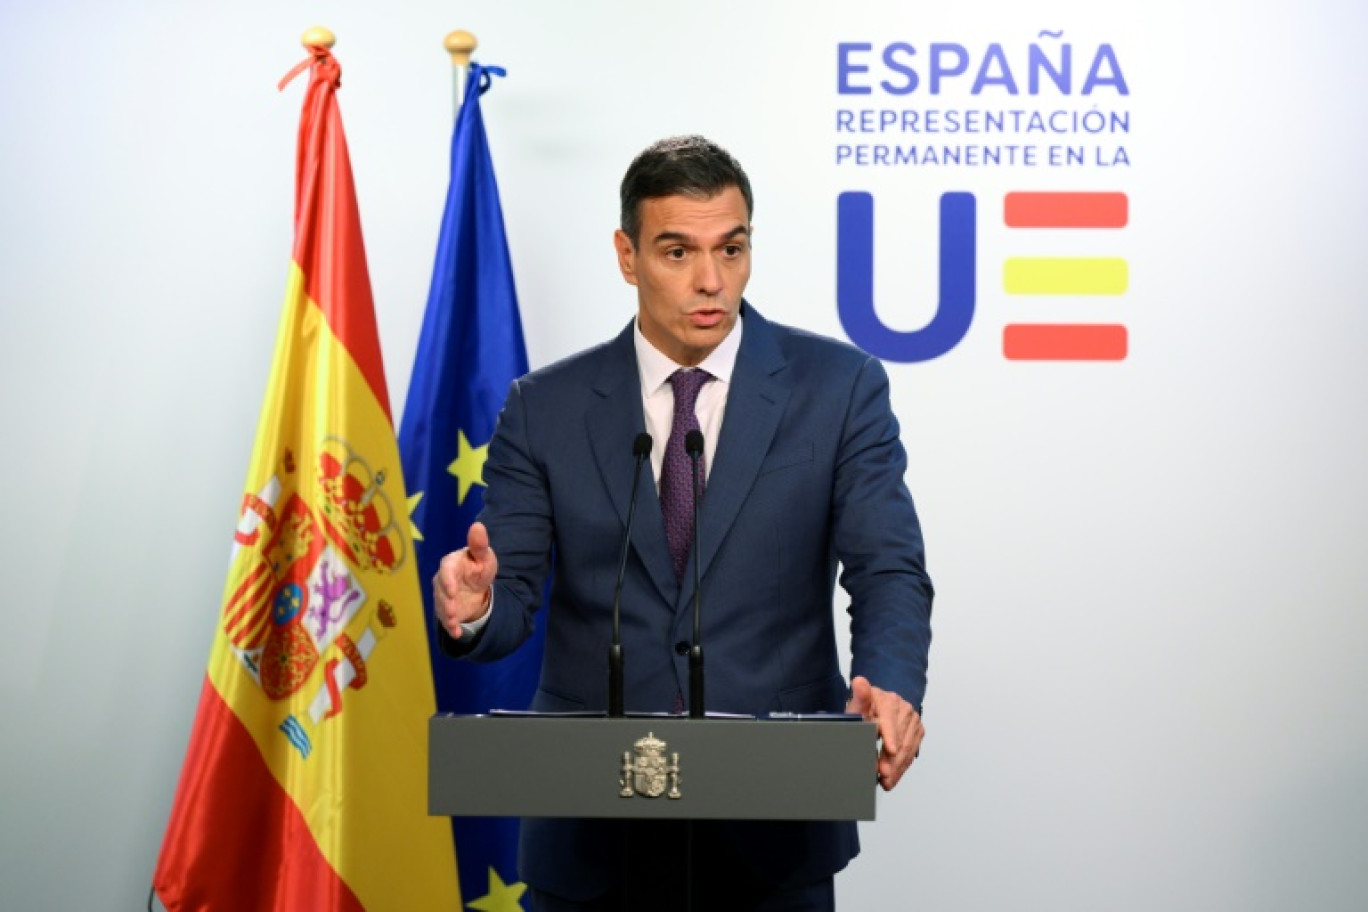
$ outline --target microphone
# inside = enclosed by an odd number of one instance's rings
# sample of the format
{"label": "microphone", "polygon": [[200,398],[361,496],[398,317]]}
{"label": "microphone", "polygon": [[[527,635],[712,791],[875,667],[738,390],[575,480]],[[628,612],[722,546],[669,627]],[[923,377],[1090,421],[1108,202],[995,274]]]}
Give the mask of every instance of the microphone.
{"label": "microphone", "polygon": [[689,656],[690,688],[690,718],[704,718],[704,659],[701,641],[701,554],[699,512],[700,494],[699,461],[704,449],[703,434],[695,428],[687,433],[685,439],[685,448],[691,462],[693,493],[693,521],[694,611],[693,640]]}
{"label": "microphone", "polygon": [[621,609],[621,596],[624,583],[641,469],[652,448],[652,437],[644,432],[637,435],[633,442],[634,474],[625,529],[622,542],[620,562],[615,586],[613,606],[612,639],[609,654],[608,716],[618,718],[624,717],[624,659],[620,632]]}

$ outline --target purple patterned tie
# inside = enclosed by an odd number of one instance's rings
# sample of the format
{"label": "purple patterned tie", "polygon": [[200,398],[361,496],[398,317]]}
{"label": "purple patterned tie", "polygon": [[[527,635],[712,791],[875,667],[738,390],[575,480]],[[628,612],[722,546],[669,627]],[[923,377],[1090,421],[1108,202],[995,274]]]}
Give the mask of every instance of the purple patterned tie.
{"label": "purple patterned tie", "polygon": [[[683,578],[693,538],[694,498],[691,461],[685,449],[685,438],[690,430],[700,430],[700,425],[695,412],[695,403],[702,385],[713,378],[711,374],[699,369],[680,369],[669,378],[674,390],[674,413],[670,435],[665,450],[660,479],[660,499],[666,534],[677,579]],[[706,474],[705,457],[699,455],[699,491],[703,491]]]}

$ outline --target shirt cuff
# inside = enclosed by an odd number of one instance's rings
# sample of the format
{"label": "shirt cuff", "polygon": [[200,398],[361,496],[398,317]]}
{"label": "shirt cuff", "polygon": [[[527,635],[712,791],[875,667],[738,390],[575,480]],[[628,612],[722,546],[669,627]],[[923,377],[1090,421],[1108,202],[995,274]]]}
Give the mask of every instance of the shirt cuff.
{"label": "shirt cuff", "polygon": [[473,637],[479,634],[487,624],[492,613],[493,603],[493,589],[491,587],[486,605],[486,611],[481,617],[469,622],[462,622],[460,625],[462,633],[462,639],[469,637]]}

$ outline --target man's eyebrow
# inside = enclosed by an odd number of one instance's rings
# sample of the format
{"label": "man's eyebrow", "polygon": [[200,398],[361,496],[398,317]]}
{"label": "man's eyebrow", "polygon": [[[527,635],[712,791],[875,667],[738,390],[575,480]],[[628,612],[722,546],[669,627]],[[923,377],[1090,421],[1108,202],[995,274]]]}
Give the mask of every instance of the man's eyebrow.
{"label": "man's eyebrow", "polygon": [[[652,240],[653,244],[668,243],[686,243],[694,241],[694,236],[680,232],[666,231],[655,236]],[[733,239],[739,236],[749,236],[749,230],[747,226],[739,224],[722,236],[724,241]]]}

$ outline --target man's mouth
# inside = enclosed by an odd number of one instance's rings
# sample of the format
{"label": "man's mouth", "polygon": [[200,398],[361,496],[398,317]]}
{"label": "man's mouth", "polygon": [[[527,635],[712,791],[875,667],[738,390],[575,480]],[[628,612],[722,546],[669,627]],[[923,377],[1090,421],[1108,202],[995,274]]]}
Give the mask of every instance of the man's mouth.
{"label": "man's mouth", "polygon": [[689,313],[688,317],[691,324],[698,328],[713,328],[722,322],[726,314],[724,309],[715,308],[711,309],[701,309]]}

